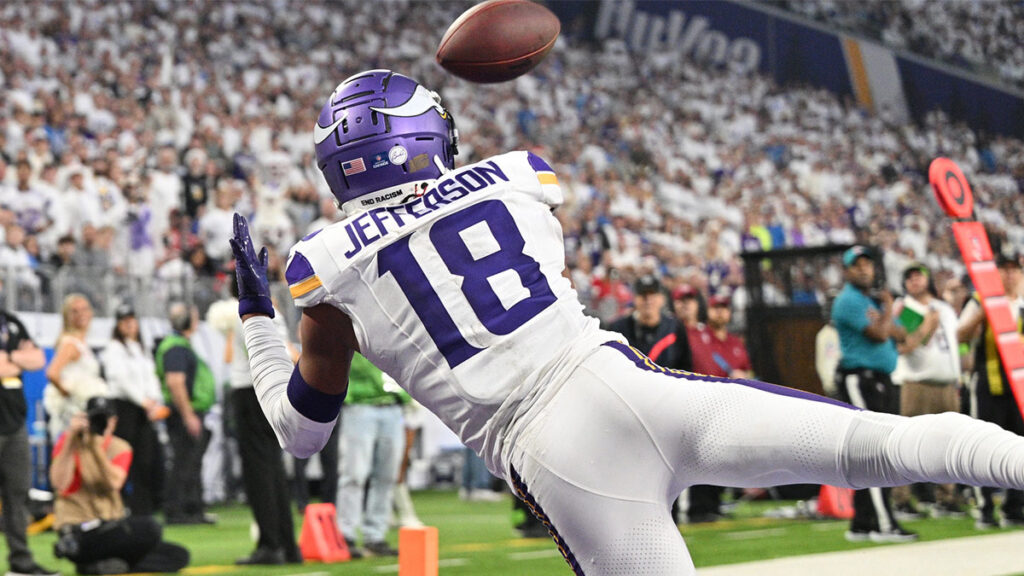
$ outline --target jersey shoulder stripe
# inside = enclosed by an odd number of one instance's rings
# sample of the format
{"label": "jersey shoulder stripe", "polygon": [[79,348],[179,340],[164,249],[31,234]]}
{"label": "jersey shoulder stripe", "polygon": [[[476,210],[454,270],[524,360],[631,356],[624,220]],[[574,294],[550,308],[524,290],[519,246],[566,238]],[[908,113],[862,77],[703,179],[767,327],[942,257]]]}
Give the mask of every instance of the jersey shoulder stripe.
{"label": "jersey shoulder stripe", "polygon": [[318,276],[314,275],[298,283],[289,285],[289,289],[292,297],[297,299],[322,286],[322,283]]}
{"label": "jersey shoulder stripe", "polygon": [[558,180],[556,175],[553,170],[547,162],[532,152],[528,152],[527,157],[529,164],[534,170],[541,185],[558,185]]}
{"label": "jersey shoulder stripe", "polygon": [[304,296],[306,296],[324,285],[316,273],[308,259],[300,252],[297,249],[293,249],[291,256],[287,265],[285,275],[292,298],[297,301]]}

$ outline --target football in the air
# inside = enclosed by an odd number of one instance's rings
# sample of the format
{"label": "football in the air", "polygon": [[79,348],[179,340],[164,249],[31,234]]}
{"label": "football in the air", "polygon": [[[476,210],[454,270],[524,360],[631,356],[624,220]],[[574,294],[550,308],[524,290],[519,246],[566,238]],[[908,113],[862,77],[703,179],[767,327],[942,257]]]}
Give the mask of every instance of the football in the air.
{"label": "football in the air", "polygon": [[442,38],[436,53],[436,60],[444,69],[461,78],[478,83],[496,83],[511,80],[526,73],[539,64],[552,48],[560,32],[560,22],[557,16],[543,5],[527,0],[488,0],[467,10],[450,26]]}

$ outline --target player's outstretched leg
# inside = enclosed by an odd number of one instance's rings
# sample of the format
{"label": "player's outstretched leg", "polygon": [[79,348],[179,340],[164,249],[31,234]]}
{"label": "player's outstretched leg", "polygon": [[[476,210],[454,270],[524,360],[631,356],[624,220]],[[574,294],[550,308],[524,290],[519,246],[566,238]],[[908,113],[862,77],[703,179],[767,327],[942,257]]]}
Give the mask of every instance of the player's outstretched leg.
{"label": "player's outstretched leg", "polygon": [[594,381],[622,390],[612,376],[630,364],[657,378],[639,376],[646,385],[641,393],[622,396],[650,431],[660,451],[675,455],[676,478],[684,485],[696,483],[748,487],[796,483],[825,483],[856,488],[900,485],[915,482],[950,482],[1010,488],[1024,487],[1024,439],[994,425],[954,413],[906,417],[862,411],[824,397],[760,382],[702,377],[688,374],[667,373],[626,347],[617,347],[623,360],[602,370],[591,370]]}
{"label": "player's outstretched leg", "polygon": [[[511,451],[511,463],[521,483],[544,512],[564,545],[584,574],[686,574],[691,570],[689,557],[669,514],[672,500],[684,487],[695,484],[758,487],[795,483],[817,483],[858,488],[924,482],[949,482],[1018,488],[1024,486],[1024,439],[992,425],[953,413],[908,418],[862,411],[841,403],[789,389],[756,382],[670,374],[625,347],[606,346],[589,357],[545,403],[532,409]],[[646,554],[655,541],[657,554]]]}

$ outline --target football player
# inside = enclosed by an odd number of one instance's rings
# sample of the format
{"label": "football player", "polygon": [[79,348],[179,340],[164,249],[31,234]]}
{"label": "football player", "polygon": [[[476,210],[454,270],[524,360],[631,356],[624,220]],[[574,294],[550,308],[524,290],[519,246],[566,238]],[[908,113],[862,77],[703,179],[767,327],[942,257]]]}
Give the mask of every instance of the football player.
{"label": "football player", "polygon": [[564,199],[550,164],[531,153],[517,150],[456,169],[458,137],[452,117],[435,93],[401,74],[371,69],[342,81],[322,109],[313,133],[318,164],[347,218],[306,237],[292,249],[286,274],[295,303],[303,310],[300,325],[303,353],[294,365],[273,325],[264,249],[257,256],[245,220],[237,215],[232,246],[236,259],[246,343],[258,397],[283,446],[301,458],[318,450],[328,438],[345,394],[351,355],[357,350],[398,381],[416,400],[439,416],[540,517],[576,574],[693,574],[693,563],[669,511],[672,499],[690,484],[755,487],[795,483],[822,483],[855,488],[926,481],[1024,488],[1024,438],[954,413],[909,418],[868,412],[823,397],[751,380],[709,377],[661,368],[587,316],[563,272],[565,261],[561,228],[552,212]]}

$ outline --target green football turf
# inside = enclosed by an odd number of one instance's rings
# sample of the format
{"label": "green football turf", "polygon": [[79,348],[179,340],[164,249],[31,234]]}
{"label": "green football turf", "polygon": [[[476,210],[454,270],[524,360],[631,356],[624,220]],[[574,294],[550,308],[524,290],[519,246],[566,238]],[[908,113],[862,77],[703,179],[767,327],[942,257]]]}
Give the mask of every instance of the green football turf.
{"label": "green football turf", "polygon": [[[414,501],[421,520],[439,529],[441,574],[502,576],[537,575],[567,575],[571,573],[550,539],[519,539],[512,528],[511,499],[498,503],[468,503],[459,500],[454,492],[427,491],[414,493]],[[847,522],[768,518],[764,512],[794,505],[792,501],[741,503],[734,512],[735,518],[712,524],[683,526],[682,531],[697,567],[787,556],[878,546],[871,543],[847,543],[843,537]],[[234,560],[251,552],[253,544],[250,538],[250,513],[245,506],[226,506],[213,509],[220,517],[217,525],[192,527],[172,526],[165,528],[165,539],[185,545],[192,552],[192,566],[186,570],[186,574],[290,575],[308,574],[327,575],[397,574],[397,561],[393,558],[377,558],[327,565],[316,563],[275,568],[234,567]],[[937,519],[904,523],[906,527],[919,532],[923,541],[982,535],[973,528],[973,518]],[[55,537],[51,532],[30,537],[30,543],[38,561],[49,567],[55,567],[67,574],[74,574],[73,563],[53,558],[52,547]],[[301,517],[296,516],[296,531],[301,527]],[[392,532],[391,541],[397,545],[397,532]]]}

